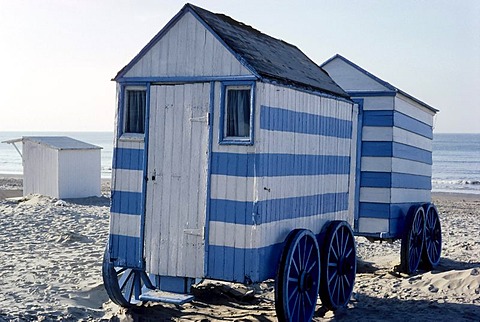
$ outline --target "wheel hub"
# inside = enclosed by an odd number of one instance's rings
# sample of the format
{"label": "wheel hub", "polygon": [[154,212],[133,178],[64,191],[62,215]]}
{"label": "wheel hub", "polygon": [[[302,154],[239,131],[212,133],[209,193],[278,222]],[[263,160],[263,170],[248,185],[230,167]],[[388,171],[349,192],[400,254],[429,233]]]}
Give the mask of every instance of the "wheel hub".
{"label": "wheel hub", "polygon": [[304,270],[304,271],[301,272],[299,279],[299,290],[303,292],[308,291],[312,288],[314,283],[313,281],[313,277],[309,273]]}

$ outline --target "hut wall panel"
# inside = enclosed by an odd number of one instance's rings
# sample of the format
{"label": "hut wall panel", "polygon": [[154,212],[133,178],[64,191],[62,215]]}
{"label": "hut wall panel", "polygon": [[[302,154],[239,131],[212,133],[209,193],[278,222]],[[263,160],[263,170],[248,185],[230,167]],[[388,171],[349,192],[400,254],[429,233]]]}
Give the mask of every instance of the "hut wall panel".
{"label": "hut wall panel", "polygon": [[395,96],[395,109],[400,112],[424,123],[431,127],[433,126],[434,112],[425,108],[421,106],[417,103],[401,95]]}
{"label": "hut wall panel", "polygon": [[326,65],[322,66],[336,82],[346,91],[383,91],[387,90],[389,89],[382,85],[381,84],[357,69],[351,65],[346,63],[340,59],[334,59]]}
{"label": "hut wall panel", "polygon": [[[208,277],[243,282],[247,280],[259,281],[274,276],[276,266],[283,242],[290,231],[295,228],[308,228],[318,235],[327,220],[339,219],[353,222],[353,212],[349,212],[350,164],[352,129],[352,104],[283,87],[265,84],[257,84],[255,114],[255,142],[253,146],[227,146],[214,143],[213,147],[208,258]],[[214,125],[214,137],[218,137],[218,131]]]}
{"label": "hut wall panel", "polygon": [[363,233],[370,233],[389,232],[390,230],[390,221],[389,219],[379,218],[363,217],[358,220],[359,230]]}
{"label": "hut wall panel", "polygon": [[[96,150],[61,150],[58,155],[59,159],[59,167],[58,171],[59,181],[59,198],[76,198],[96,196],[101,196],[101,165],[100,167],[101,159],[100,149]],[[70,178],[77,177],[77,180],[73,181]]]}
{"label": "hut wall panel", "polygon": [[115,259],[117,265],[132,267],[140,267],[142,264],[142,257],[140,241],[141,230],[140,226],[143,209],[143,195],[142,193],[144,142],[143,138],[133,137],[125,134],[116,141],[114,149],[112,172],[110,231],[109,245],[111,258]]}
{"label": "hut wall panel", "polygon": [[144,77],[167,76],[175,77],[180,76],[206,76],[251,75],[251,72],[247,70],[217,38],[211,33],[189,12],[188,12],[169,29],[163,36],[123,77]]}
{"label": "hut wall panel", "polygon": [[58,150],[48,148],[33,142],[26,140],[23,146],[23,160],[25,160],[24,167],[24,189],[23,193],[25,196],[29,194],[40,193],[59,198],[58,154]]}
{"label": "hut wall panel", "polygon": [[362,132],[362,139],[365,141],[397,142],[402,144],[420,148],[420,149],[430,151],[432,150],[432,140],[424,136],[416,134],[398,127],[384,127],[364,126]]}

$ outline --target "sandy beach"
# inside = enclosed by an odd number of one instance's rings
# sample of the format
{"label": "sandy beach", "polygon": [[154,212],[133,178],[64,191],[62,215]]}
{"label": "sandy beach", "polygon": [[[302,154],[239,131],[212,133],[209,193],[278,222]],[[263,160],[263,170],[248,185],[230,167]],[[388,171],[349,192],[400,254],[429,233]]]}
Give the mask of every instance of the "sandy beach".
{"label": "sandy beach", "polygon": [[[22,195],[22,177],[0,176],[0,283],[0,321],[171,321],[275,321],[273,280],[249,287],[206,280],[195,289],[196,300],[181,307],[166,304],[148,303],[132,311],[120,308],[109,301],[102,284],[101,265],[104,247],[108,234],[109,200],[109,181],[102,181],[102,197],[73,200],[60,200],[37,195],[14,199],[8,199]],[[442,222],[443,252],[440,264],[433,272],[419,271],[415,276],[407,276],[397,272],[396,267],[400,262],[400,240],[393,243],[379,242],[372,243],[361,237],[357,237],[358,270],[353,296],[347,308],[334,312],[324,310],[319,299],[314,321],[350,320],[355,321],[480,321],[480,195],[468,195],[435,193],[433,199],[438,208]],[[242,298],[236,294],[254,290],[255,295]]]}

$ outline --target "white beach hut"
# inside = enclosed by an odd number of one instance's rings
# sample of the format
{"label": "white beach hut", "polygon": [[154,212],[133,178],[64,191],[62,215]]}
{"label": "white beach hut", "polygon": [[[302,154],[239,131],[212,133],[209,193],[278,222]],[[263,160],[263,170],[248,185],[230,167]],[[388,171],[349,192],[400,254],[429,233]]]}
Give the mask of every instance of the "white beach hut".
{"label": "white beach hut", "polygon": [[56,198],[80,198],[101,195],[101,147],[90,144],[67,137],[63,136],[26,136],[21,138],[7,141],[4,142],[14,144],[18,142],[23,142],[22,154],[24,174],[23,181],[23,196],[31,194],[40,194],[50,196]]}

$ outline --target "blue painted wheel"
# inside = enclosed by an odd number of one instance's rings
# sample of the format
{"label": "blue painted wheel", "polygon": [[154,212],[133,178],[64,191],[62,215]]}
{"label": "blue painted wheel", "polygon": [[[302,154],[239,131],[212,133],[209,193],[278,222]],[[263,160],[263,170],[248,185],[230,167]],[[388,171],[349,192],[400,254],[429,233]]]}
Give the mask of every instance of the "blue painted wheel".
{"label": "blue painted wheel", "polygon": [[113,263],[110,259],[110,256],[107,245],[107,249],[105,250],[102,268],[102,273],[104,286],[110,299],[116,304],[123,307],[130,307],[136,305],[141,302],[139,298],[142,292],[143,285],[150,289],[154,288],[147,274],[142,270],[123,267],[115,267]]}
{"label": "blue painted wheel", "polygon": [[401,245],[401,265],[402,271],[408,274],[413,274],[418,268],[421,258],[423,247],[425,232],[425,213],[422,206],[414,206],[410,208],[405,220],[404,233]]}
{"label": "blue painted wheel", "polygon": [[356,275],[356,253],[355,242],[353,232],[349,224],[344,221],[333,221],[328,224],[322,249],[322,273],[320,287],[320,297],[323,305],[330,310],[335,310],[342,307],[345,307],[348,303],[352,294]]}
{"label": "blue painted wheel", "polygon": [[428,204],[425,210],[425,237],[423,249],[422,254],[422,261],[427,269],[431,269],[437,266],[440,262],[442,242],[441,227],[439,216],[436,207],[432,204]]}
{"label": "blue painted wheel", "polygon": [[302,322],[311,320],[315,311],[318,293],[320,278],[320,257],[318,244],[315,236],[311,231],[303,229],[295,229],[288,236],[282,254],[277,272],[275,284],[275,305],[278,321],[295,321]]}

